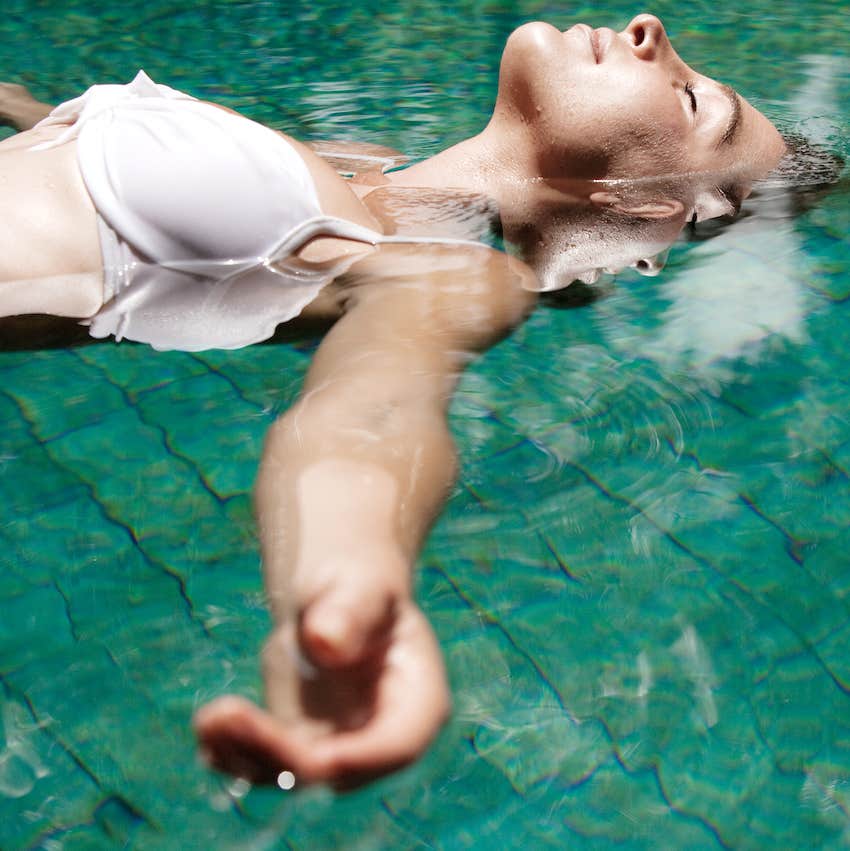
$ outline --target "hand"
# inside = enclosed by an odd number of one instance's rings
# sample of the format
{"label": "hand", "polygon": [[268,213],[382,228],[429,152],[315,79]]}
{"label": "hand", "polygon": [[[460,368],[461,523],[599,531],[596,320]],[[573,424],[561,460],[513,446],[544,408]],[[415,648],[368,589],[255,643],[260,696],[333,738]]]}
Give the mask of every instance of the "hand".
{"label": "hand", "polygon": [[299,660],[295,628],[277,630],[264,653],[269,697],[286,679],[295,685],[293,706],[275,711],[275,702],[286,702],[286,698],[271,701],[271,712],[237,696],[224,696],[199,709],[193,721],[203,751],[214,767],[257,783],[275,783],[283,770],[293,772],[297,785],[322,782],[348,789],[407,765],[423,753],[449,714],[450,699],[440,650],[429,622],[410,599],[398,603],[381,649],[350,667],[316,667]]}

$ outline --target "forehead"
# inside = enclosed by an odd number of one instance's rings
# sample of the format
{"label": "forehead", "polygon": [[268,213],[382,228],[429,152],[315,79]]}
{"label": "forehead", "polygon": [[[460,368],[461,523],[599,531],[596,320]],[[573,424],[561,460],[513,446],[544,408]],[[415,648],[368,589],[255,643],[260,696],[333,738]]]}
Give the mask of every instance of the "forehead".
{"label": "forehead", "polygon": [[718,169],[743,170],[756,176],[771,170],[785,152],[785,144],[780,133],[769,120],[731,87],[722,83],[711,81],[718,93],[718,98],[723,104],[723,120],[712,138],[705,146],[704,154],[708,169]]}
{"label": "forehead", "polygon": [[786,151],[786,145],[780,133],[767,118],[744,99],[738,96],[740,111],[738,127],[728,146],[732,155],[738,164],[761,175],[772,170]]}

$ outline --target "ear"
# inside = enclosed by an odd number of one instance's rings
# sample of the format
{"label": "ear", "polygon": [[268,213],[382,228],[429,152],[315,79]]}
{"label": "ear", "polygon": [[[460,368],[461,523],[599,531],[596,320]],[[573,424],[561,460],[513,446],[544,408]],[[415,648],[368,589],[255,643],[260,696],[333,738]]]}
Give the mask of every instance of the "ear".
{"label": "ear", "polygon": [[701,192],[697,197],[695,201],[695,210],[697,221],[701,221],[726,216],[734,216],[737,212],[736,205],[722,192],[716,189],[706,192]]}
{"label": "ear", "polygon": [[613,210],[624,215],[642,219],[655,220],[671,219],[681,215],[684,210],[684,206],[679,200],[668,198],[662,198],[645,201],[631,201],[609,192],[595,192],[590,195],[590,201],[595,205]]}

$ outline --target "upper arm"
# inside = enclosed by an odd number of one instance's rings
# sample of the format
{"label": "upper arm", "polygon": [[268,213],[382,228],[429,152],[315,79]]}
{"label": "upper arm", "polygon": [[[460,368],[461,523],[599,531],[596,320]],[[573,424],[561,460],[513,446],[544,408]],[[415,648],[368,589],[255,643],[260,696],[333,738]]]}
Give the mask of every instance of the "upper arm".
{"label": "upper arm", "polygon": [[524,287],[532,273],[521,262],[485,247],[417,246],[385,246],[355,267],[361,282],[351,288],[347,311],[331,330],[316,354],[305,385],[305,394],[342,383],[353,389],[344,392],[356,401],[390,396],[407,398],[411,403],[445,405],[458,374],[474,355],[494,344],[524,319],[534,302],[534,295]]}
{"label": "upper arm", "polygon": [[[346,312],[326,336],[314,358],[300,400],[273,426],[266,444],[259,492],[280,494],[282,483],[318,461],[352,461],[390,474],[401,496],[397,507],[399,540],[410,555],[414,554],[438,510],[455,473],[454,444],[444,415],[456,380],[470,356],[492,344],[523,319],[533,297],[520,286],[522,269],[490,249],[404,248],[393,246],[382,248],[358,266],[363,279],[350,290]],[[357,492],[356,498],[366,500],[368,495]]]}

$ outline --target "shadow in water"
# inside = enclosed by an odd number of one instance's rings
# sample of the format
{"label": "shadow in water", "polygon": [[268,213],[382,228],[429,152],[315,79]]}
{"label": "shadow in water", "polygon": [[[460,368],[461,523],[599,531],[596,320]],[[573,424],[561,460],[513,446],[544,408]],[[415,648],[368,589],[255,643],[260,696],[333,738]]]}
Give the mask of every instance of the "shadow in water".
{"label": "shadow in water", "polygon": [[101,342],[90,337],[87,328],[73,319],[38,315],[0,317],[0,352],[17,351],[33,351],[96,344]]}

